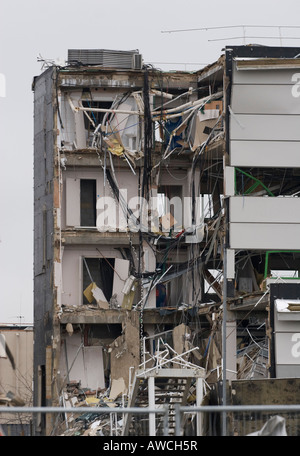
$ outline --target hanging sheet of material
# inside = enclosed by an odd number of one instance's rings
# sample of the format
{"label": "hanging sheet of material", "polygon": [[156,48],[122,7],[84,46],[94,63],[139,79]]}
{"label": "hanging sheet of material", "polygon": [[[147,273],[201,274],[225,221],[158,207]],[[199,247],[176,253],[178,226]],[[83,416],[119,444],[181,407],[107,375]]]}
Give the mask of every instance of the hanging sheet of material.
{"label": "hanging sheet of material", "polygon": [[110,139],[106,137],[104,137],[104,140],[108,146],[108,150],[113,154],[118,156],[122,156],[124,153],[124,149],[122,145],[115,139]]}

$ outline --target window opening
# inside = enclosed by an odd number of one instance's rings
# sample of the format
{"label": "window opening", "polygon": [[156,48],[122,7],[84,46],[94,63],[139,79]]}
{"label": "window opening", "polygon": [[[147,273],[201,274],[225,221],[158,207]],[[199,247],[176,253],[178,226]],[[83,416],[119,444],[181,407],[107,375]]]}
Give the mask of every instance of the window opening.
{"label": "window opening", "polygon": [[81,179],[80,182],[80,225],[88,227],[88,226],[95,227],[96,225],[96,180],[88,179]]}
{"label": "window opening", "polygon": [[[82,291],[86,290],[91,283],[95,283],[102,291],[108,303],[112,296],[113,285],[115,258],[84,258],[83,273],[83,289]],[[96,303],[95,298],[90,302],[83,293],[83,304]]]}

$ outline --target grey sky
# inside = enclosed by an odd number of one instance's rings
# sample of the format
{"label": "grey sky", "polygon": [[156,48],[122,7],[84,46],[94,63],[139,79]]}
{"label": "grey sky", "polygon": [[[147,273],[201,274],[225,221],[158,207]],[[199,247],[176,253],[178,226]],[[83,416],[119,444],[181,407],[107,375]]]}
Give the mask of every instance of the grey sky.
{"label": "grey sky", "polygon": [[[0,151],[1,155],[0,178],[0,294],[0,323],[12,323],[20,321],[17,316],[23,316],[22,322],[31,323],[33,319],[33,95],[31,89],[32,78],[41,73],[41,63],[36,62],[39,54],[45,59],[66,59],[68,48],[91,48],[124,50],[139,49],[146,63],[153,63],[163,70],[178,69],[195,70],[218,59],[225,45],[244,43],[243,36],[243,28],[221,29],[172,33],[162,33],[162,31],[242,25],[299,26],[300,6],[298,1],[286,0],[280,4],[265,0],[246,2],[239,1],[161,0],[116,0],[112,2],[101,0],[86,0],[82,2],[74,0],[26,0],[0,0],[0,73],[6,77],[6,97],[0,97]],[[272,39],[246,38],[246,43],[256,43],[268,45],[280,45],[279,37],[295,37],[299,39],[283,38],[281,44],[285,46],[300,46],[300,28],[291,29],[265,28],[245,28],[246,37],[276,37]],[[183,65],[196,63],[200,65]]]}

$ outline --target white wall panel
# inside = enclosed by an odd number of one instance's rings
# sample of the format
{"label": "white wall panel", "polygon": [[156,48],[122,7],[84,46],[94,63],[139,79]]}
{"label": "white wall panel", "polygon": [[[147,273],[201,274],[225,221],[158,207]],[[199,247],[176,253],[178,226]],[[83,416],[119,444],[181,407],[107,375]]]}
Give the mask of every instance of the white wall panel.
{"label": "white wall panel", "polygon": [[292,79],[293,75],[300,72],[299,68],[291,69],[281,69],[257,70],[253,69],[249,70],[241,69],[236,69],[235,65],[233,65],[233,82],[239,84],[249,84],[249,82],[256,84],[279,84],[292,85],[295,83]]}
{"label": "white wall panel", "polygon": [[235,193],[235,171],[234,167],[230,166],[225,166],[224,169],[224,195],[227,196],[233,196]]}
{"label": "white wall panel", "polygon": [[235,250],[231,249],[227,249],[227,274],[226,274],[228,279],[234,279],[235,277]]}
{"label": "white wall panel", "polygon": [[[230,129],[230,136],[231,140],[249,140],[278,141],[300,141],[300,115],[247,115],[235,114],[231,116]],[[270,167],[273,165],[270,162]]]}
{"label": "white wall panel", "polygon": [[295,364],[300,365],[300,351],[296,349],[299,345],[300,335],[299,331],[300,329],[298,325],[298,333],[288,332],[280,333],[276,333],[275,340],[275,345],[276,361],[278,364],[285,365]]}
{"label": "white wall panel", "polygon": [[293,97],[292,92],[293,86],[285,85],[260,85],[247,84],[243,85],[234,85],[232,92],[231,107],[234,113],[255,114],[300,114],[300,105],[299,98]]}
{"label": "white wall panel", "polygon": [[66,226],[80,226],[80,179],[71,178],[67,178],[66,181]]}
{"label": "white wall panel", "polygon": [[242,196],[235,196],[230,198],[229,206],[230,222],[247,223],[284,223],[288,224],[293,223],[300,223],[300,198],[286,197],[256,197],[250,196],[246,197]]}
{"label": "white wall panel", "polygon": [[[103,358],[103,348],[100,346],[85,346],[78,352],[81,342],[81,336],[73,333],[72,337],[66,339],[67,352],[66,354],[68,362],[68,366],[70,369],[69,375],[72,380],[76,380],[81,382],[81,388],[89,388],[92,390],[98,388],[104,388],[105,386]],[[60,367],[63,375],[67,375],[66,366],[63,361]]]}
{"label": "white wall panel", "polygon": [[300,167],[300,142],[296,141],[232,141],[230,147],[230,162],[231,166],[243,167],[250,167],[254,166],[265,167]]}
{"label": "white wall panel", "polygon": [[282,224],[248,223],[230,223],[229,230],[229,238],[230,248],[237,249],[251,249],[274,250],[300,250],[300,224]]}

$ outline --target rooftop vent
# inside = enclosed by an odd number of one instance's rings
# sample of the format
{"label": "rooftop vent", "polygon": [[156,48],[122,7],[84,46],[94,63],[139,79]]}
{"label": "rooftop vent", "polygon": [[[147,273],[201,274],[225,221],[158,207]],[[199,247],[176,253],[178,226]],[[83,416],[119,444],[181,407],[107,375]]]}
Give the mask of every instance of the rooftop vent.
{"label": "rooftop vent", "polygon": [[96,49],[92,50],[86,49],[72,49],[68,51],[68,63],[70,64],[79,63],[85,65],[96,65],[105,67],[109,67],[125,69],[142,69],[142,57],[138,50],[127,51],[107,50],[101,50]]}

